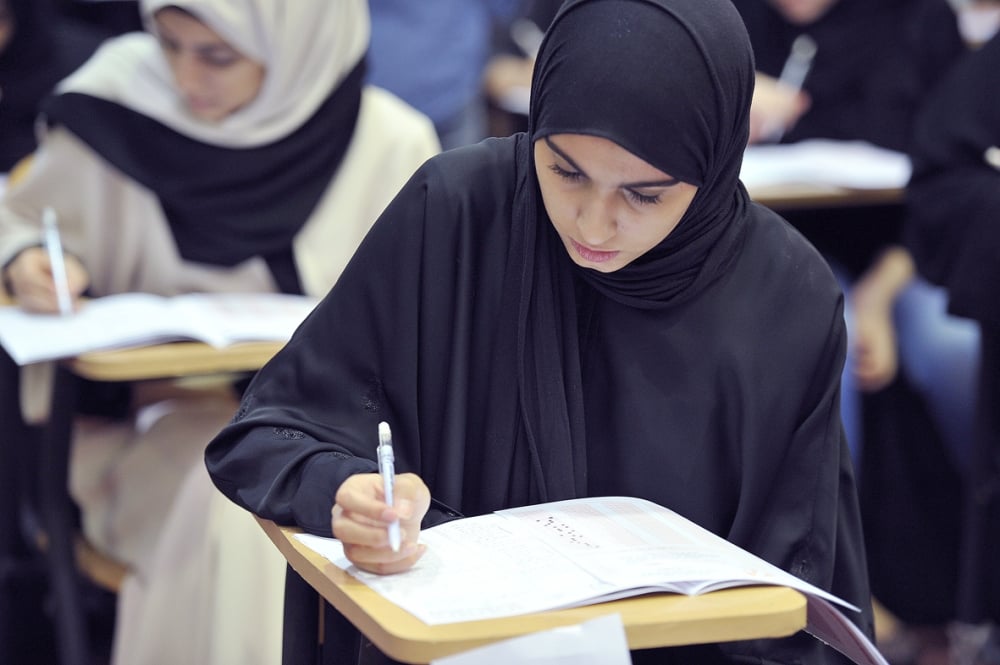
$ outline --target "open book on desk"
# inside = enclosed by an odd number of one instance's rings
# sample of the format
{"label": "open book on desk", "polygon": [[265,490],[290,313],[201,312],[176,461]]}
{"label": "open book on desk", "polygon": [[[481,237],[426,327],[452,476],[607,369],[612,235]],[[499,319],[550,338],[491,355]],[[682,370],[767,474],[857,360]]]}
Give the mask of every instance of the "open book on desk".
{"label": "open book on desk", "polygon": [[666,508],[641,499],[622,497],[594,497],[530,506],[448,522],[421,532],[421,540],[429,549],[414,567],[402,574],[379,576],[356,569],[346,558],[338,540],[302,534],[295,537],[374,590],[428,625],[496,618],[590,604],[655,592],[670,592],[694,595],[731,587],[763,584],[792,587],[805,595],[808,602],[808,631],[854,660],[865,665],[888,665],[874,646],[836,606],[855,613],[856,607],[758,558]]}
{"label": "open book on desk", "polygon": [[29,313],[13,306],[0,308],[0,342],[14,361],[21,365],[73,356],[86,352],[147,345],[169,341],[200,341],[219,348],[240,342],[261,341],[285,342],[318,302],[315,298],[273,293],[194,293],[168,297],[142,293],[126,293],[83,301],[77,312],[67,316]]}

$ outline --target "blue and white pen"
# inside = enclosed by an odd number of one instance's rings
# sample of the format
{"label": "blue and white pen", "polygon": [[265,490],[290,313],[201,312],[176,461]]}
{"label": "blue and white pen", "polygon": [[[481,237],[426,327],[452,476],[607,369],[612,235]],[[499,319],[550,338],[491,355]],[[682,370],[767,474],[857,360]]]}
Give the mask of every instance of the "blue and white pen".
{"label": "blue and white pen", "polygon": [[[382,478],[386,504],[394,506],[394,455],[392,445],[391,432],[388,423],[383,421],[378,424],[379,445],[377,450],[379,473]],[[394,552],[399,552],[401,544],[401,538],[399,521],[395,520],[388,525],[388,533],[390,545]]]}

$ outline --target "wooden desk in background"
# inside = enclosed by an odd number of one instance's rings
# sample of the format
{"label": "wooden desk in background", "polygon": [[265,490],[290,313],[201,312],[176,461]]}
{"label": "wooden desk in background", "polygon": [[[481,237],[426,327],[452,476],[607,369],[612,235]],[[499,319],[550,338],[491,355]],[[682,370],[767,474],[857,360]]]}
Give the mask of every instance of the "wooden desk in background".
{"label": "wooden desk in background", "polygon": [[790,211],[817,209],[827,209],[890,205],[897,205],[903,202],[904,192],[903,188],[895,187],[872,189],[854,189],[825,185],[795,184],[755,187],[748,191],[753,200],[780,213]]}
{"label": "wooden desk in background", "polygon": [[806,622],[806,598],[798,591],[784,587],[746,587],[719,591],[697,596],[655,594],[587,606],[528,615],[441,625],[428,625],[382,597],[295,538],[298,529],[283,527],[258,517],[260,525],[285,557],[292,569],[345,617],[386,655],[404,663],[422,663],[497,641],[541,630],[580,623],[606,614],[617,613],[621,615],[630,648],[635,649],[747,639],[781,637],[793,634],[803,628]]}
{"label": "wooden desk in background", "polygon": [[[138,381],[249,372],[260,369],[284,344],[275,342],[243,343],[220,349],[194,342],[175,342],[143,347],[87,353],[56,363],[49,417],[40,433],[36,454],[23,458],[18,470],[27,484],[18,500],[25,538],[31,542],[44,543],[45,569],[53,597],[55,627],[60,665],[89,665],[91,659],[86,615],[78,569],[84,570],[93,582],[101,579],[89,566],[94,563],[103,570],[114,568],[113,563],[95,552],[79,539],[75,504],[69,493],[68,481],[71,438],[80,380],[105,381]],[[18,408],[15,389],[2,407],[13,417]],[[20,372],[13,364],[4,371]],[[16,378],[3,383],[16,385]]]}

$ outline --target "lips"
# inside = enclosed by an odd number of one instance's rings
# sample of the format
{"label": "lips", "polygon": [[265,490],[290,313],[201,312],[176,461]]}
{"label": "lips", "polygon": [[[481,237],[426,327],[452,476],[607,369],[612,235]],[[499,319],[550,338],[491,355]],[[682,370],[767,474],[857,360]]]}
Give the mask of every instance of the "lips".
{"label": "lips", "polygon": [[603,263],[614,259],[619,253],[619,251],[604,251],[591,249],[583,245],[572,239],[570,240],[574,249],[580,257],[589,262],[596,263]]}

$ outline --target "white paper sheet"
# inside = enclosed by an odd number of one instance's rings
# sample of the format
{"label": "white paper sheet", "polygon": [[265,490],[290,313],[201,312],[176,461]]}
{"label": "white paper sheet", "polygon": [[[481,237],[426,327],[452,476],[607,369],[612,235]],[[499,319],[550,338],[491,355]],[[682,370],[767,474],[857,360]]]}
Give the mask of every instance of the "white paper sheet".
{"label": "white paper sheet", "polygon": [[839,141],[816,139],[790,144],[749,146],[745,152],[740,178],[752,195],[754,189],[784,185],[824,185],[853,189],[888,189],[905,187],[912,171],[908,155],[875,146],[861,141]]}
{"label": "white paper sheet", "polygon": [[513,663],[521,665],[631,665],[631,658],[623,625],[620,616],[615,613],[575,625],[546,630],[506,640],[458,654],[433,660],[431,665],[509,665]]}

